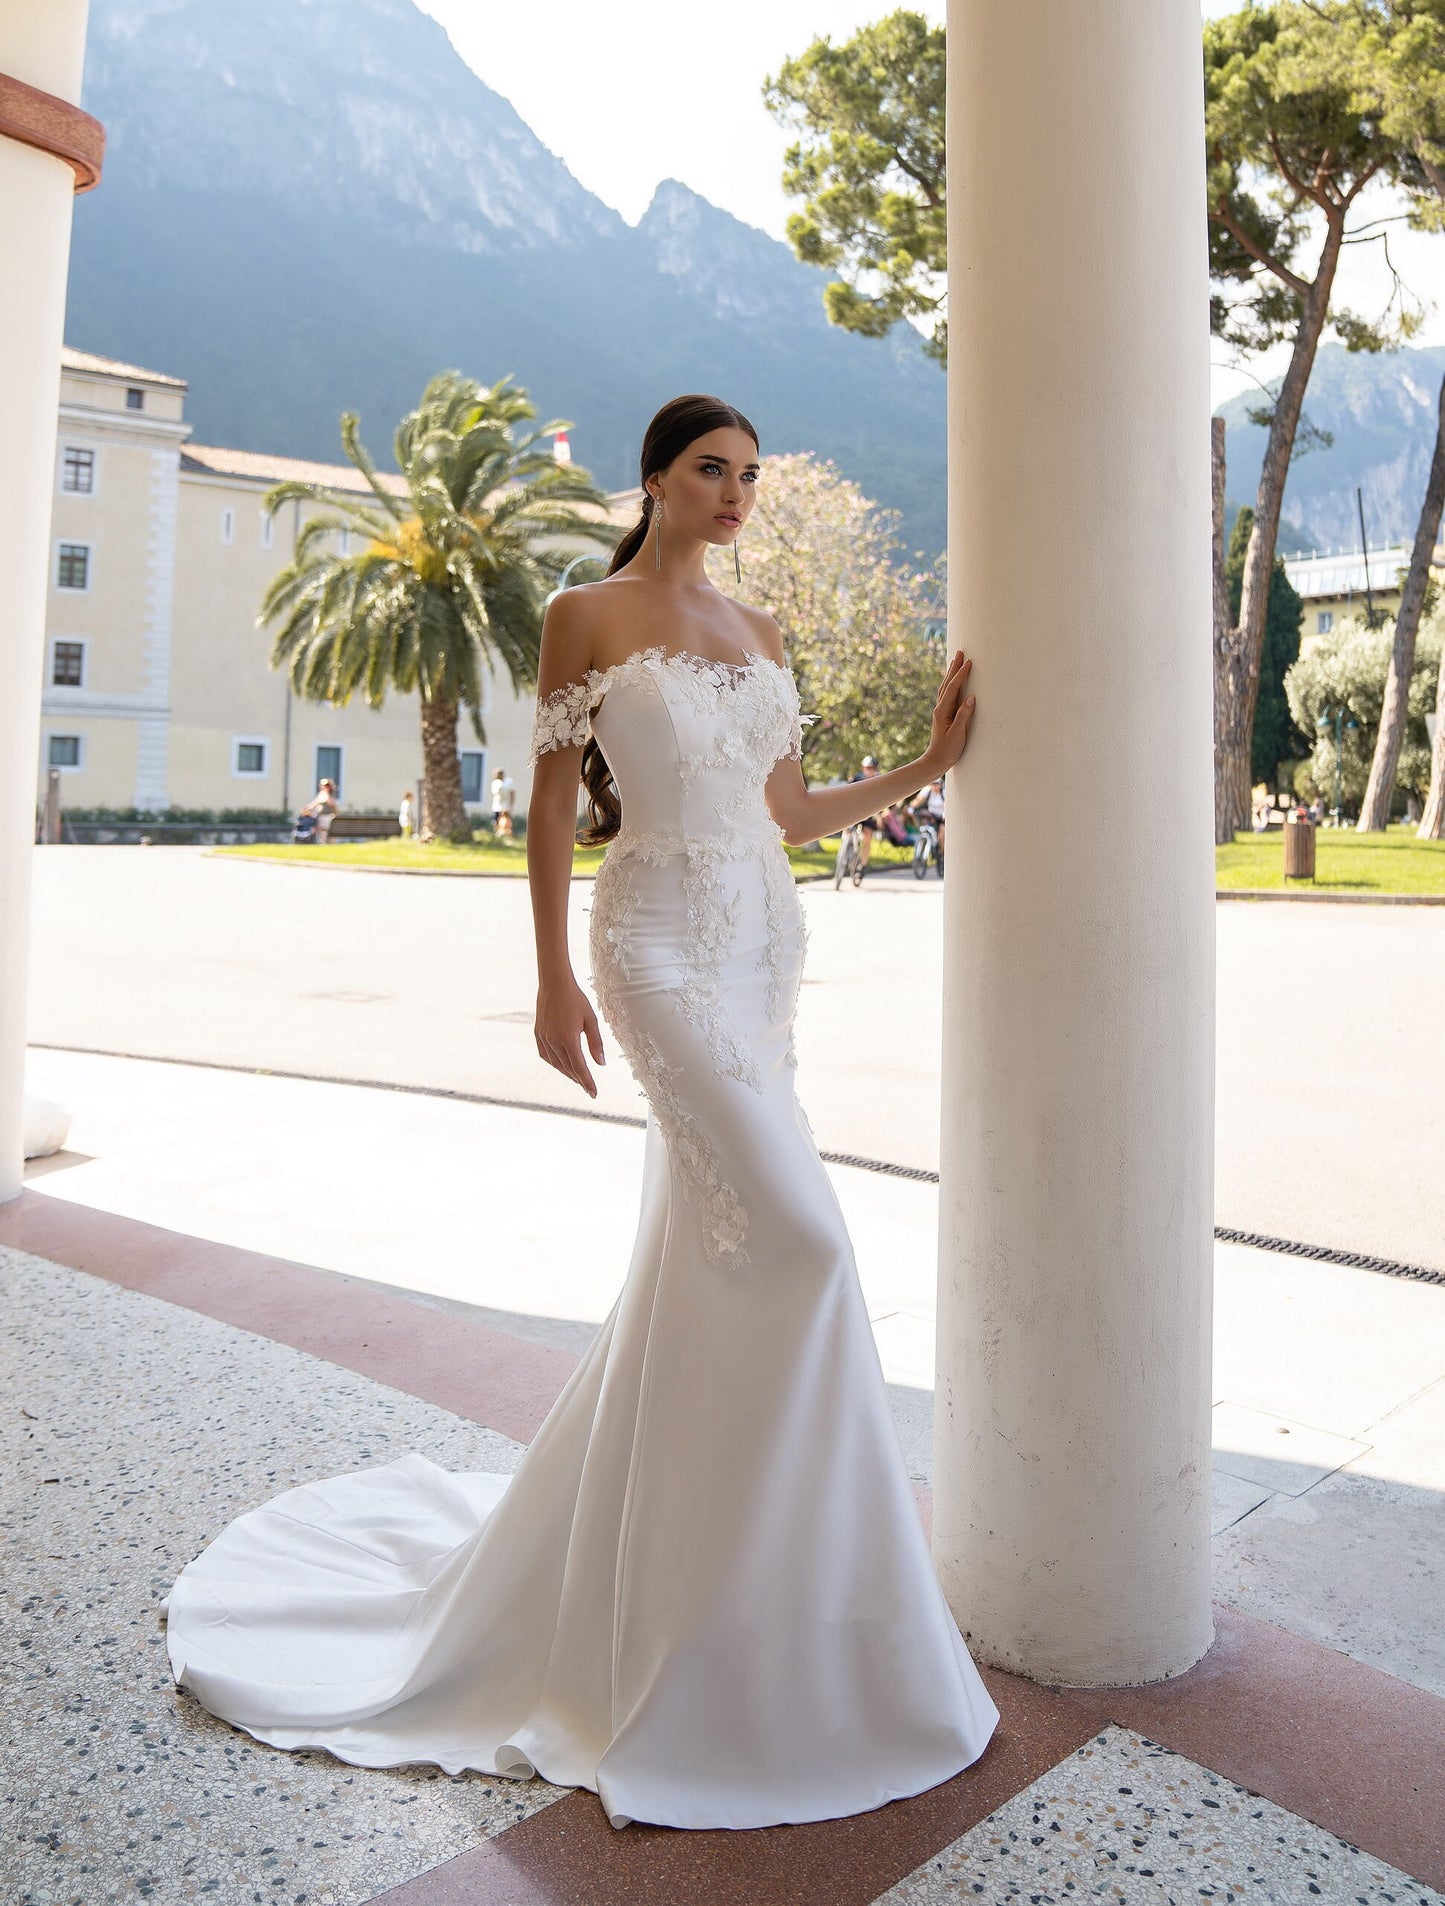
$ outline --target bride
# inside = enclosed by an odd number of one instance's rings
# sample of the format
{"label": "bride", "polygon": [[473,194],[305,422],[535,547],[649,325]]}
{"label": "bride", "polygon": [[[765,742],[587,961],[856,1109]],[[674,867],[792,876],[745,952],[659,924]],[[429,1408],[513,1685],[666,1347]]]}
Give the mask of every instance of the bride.
{"label": "bride", "polygon": [[712,397],[680,396],[662,408],[642,444],[643,520],[619,545],[607,579],[556,597],[543,627],[527,840],[539,973],[536,1037],[541,1056],[592,1096],[605,1052],[598,1019],[568,960],[567,913],[580,776],[591,814],[583,840],[609,842],[595,885],[589,932],[593,985],[604,1019],[649,1102],[640,1220],[629,1272],[617,1301],[512,1478],[446,1473],[418,1455],[297,1488],[238,1518],[180,1575],[167,1600],[171,1671],[206,1707],[265,1742],[375,1767],[421,1762],[593,1789],[612,1822],[743,1828],[848,1816],[939,1784],[979,1758],[999,1717],[939,1589],[907,1477],[842,1214],[794,1091],[792,1023],[803,958],[804,920],[784,846],[838,831],[956,765],[974,706],[961,653],[943,676],[925,754],[868,782],[809,790],[802,777],[799,699],[773,618],[716,591],[703,570],[708,546],[737,544],[759,479],[758,435],[742,413]]}

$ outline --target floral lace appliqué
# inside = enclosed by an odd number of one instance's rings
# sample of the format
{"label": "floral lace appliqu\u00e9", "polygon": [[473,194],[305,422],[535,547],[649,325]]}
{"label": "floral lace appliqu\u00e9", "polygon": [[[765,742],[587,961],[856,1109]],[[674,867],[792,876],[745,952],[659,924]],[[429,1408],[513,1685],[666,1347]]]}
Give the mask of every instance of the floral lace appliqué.
{"label": "floral lace appliqu\u00e9", "polygon": [[650,1035],[637,1028],[629,1017],[620,983],[629,973],[629,928],[637,900],[628,859],[609,854],[596,878],[590,928],[593,986],[600,1008],[653,1111],[686,1196],[699,1208],[704,1252],[711,1262],[728,1255],[736,1265],[748,1262],[744,1239],[749,1219],[735,1189],[722,1176],[715,1151],[701,1122],[685,1108],[676,1085],[676,1071]]}
{"label": "floral lace appliqu\u00e9", "polygon": [[[714,704],[718,690],[761,684],[761,707],[782,716],[783,731],[772,759],[801,755],[801,726],[817,717],[800,715],[796,684],[790,670],[762,654],[749,652],[742,663],[728,663],[683,652],[670,652],[659,645],[639,652],[604,670],[589,669],[579,681],[564,684],[536,703],[528,765],[534,765],[541,754],[564,747],[584,745],[589,736],[591,714],[613,685],[629,676],[646,678],[668,668],[696,708],[705,711]],[[745,724],[756,733],[757,720],[754,712]]]}
{"label": "floral lace appliqu\u00e9", "polygon": [[[625,995],[636,894],[632,867],[677,859],[689,923],[675,1008],[702,1031],[717,1075],[763,1090],[759,1061],[726,1010],[721,971],[735,944],[741,895],[724,870],[749,861],[762,870],[767,940],[758,964],[769,976],[767,1011],[774,1022],[783,1016],[789,958],[807,938],[779,827],[768,814],[761,787],[776,760],[801,756],[804,722],[792,672],[761,654],[734,665],[655,647],[563,687],[537,704],[531,760],[552,749],[585,744],[597,704],[621,681],[656,684],[664,671],[690,705],[705,716],[716,712],[720,694],[728,696],[728,718],[704,748],[676,765],[685,792],[710,770],[743,771],[740,786],[715,809],[716,828],[702,833],[675,827],[639,832],[623,821],[595,882],[591,924],[592,978],[599,1005],[652,1108],[686,1197],[699,1208],[707,1257],[746,1264],[747,1214],[734,1188],[724,1180],[708,1132],[682,1101],[673,1067],[652,1037],[630,1023]],[[797,1065],[789,1018],[787,1062]]]}

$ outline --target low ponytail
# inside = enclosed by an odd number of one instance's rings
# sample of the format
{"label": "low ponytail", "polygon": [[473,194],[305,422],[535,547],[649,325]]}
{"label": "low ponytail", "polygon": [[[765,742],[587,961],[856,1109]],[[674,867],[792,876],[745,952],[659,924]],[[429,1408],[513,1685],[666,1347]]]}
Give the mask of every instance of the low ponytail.
{"label": "low ponytail", "polygon": [[621,538],[615,549],[606,573],[610,576],[632,559],[643,547],[652,522],[653,500],[651,492],[644,488],[642,495],[642,513],[639,522]]}
{"label": "low ponytail", "polygon": [[[618,541],[606,573],[610,576],[632,561],[644,547],[653,522],[654,498],[646,486],[648,478],[664,471],[696,439],[719,427],[741,428],[758,445],[757,432],[742,412],[714,397],[693,394],[673,399],[654,416],[643,439],[641,462],[642,494],[640,521]],[[577,837],[580,845],[599,846],[616,836],[621,824],[621,801],[609,764],[594,737],[584,745],[580,776],[586,792],[590,820]]]}

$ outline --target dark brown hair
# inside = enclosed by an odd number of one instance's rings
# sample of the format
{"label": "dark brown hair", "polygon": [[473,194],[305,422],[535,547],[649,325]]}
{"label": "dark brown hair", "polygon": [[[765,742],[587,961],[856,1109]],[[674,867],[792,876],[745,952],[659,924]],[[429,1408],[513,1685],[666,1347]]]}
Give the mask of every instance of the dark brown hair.
{"label": "dark brown hair", "polygon": [[[716,429],[732,427],[744,431],[760,449],[757,430],[740,410],[718,398],[703,394],[686,394],[670,400],[654,415],[644,435],[640,460],[640,475],[643,491],[640,522],[619,540],[606,573],[610,576],[630,561],[643,547],[652,524],[654,501],[646,486],[648,478],[668,468],[695,440]],[[621,801],[605,757],[595,739],[589,737],[582,754],[581,777],[586,792],[590,819],[579,836],[582,845],[599,845],[616,835],[621,821]]]}

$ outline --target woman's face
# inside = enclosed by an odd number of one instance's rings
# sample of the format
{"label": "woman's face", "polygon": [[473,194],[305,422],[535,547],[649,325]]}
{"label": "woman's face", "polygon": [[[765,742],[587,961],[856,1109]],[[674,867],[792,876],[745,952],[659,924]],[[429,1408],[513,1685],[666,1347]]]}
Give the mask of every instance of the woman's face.
{"label": "woman's face", "polygon": [[731,425],[710,431],[692,442],[667,469],[649,480],[647,488],[664,499],[664,524],[683,534],[718,545],[732,544],[753,506],[759,466],[757,446],[746,432]]}

